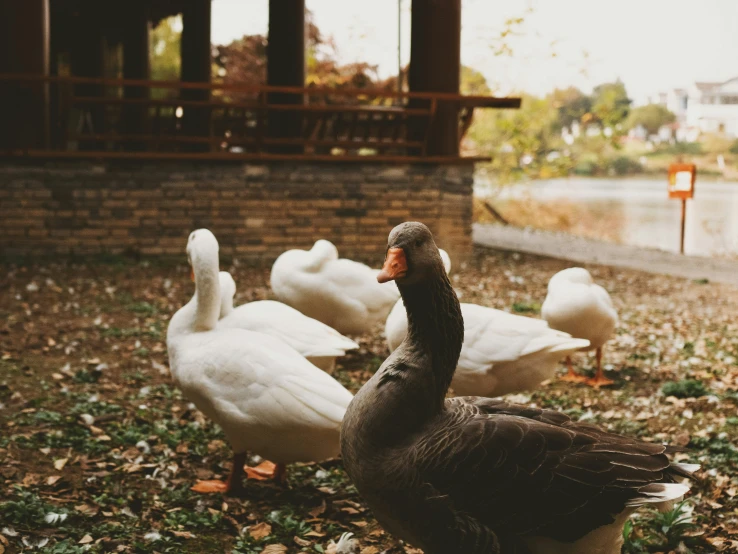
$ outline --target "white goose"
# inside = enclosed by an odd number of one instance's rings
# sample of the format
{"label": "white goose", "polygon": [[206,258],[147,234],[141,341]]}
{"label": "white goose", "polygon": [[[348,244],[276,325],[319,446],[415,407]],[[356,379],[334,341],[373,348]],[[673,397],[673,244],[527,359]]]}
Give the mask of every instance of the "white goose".
{"label": "white goose", "polygon": [[346,259],[339,259],[336,247],[327,240],[318,240],[310,251],[296,249],[287,251],[277,258],[271,270],[271,287],[279,300],[308,316],[318,320],[342,333],[349,334],[360,334],[368,331],[378,322],[384,321],[399,296],[396,286],[384,286],[375,281],[378,271],[358,262]]}
{"label": "white goose", "polygon": [[329,372],[335,367],[336,357],[345,355],[346,351],[358,348],[356,343],[325,324],[307,316],[283,303],[269,300],[255,301],[233,308],[233,300],[236,290],[236,285],[230,273],[222,270],[219,274],[221,293],[221,303],[219,328],[237,328],[266,333],[284,341],[318,367]]}
{"label": "white goose", "polygon": [[[456,394],[491,397],[533,389],[543,381],[553,377],[558,363],[573,352],[588,346],[588,341],[574,338],[565,333],[551,329],[545,321],[516,315],[495,309],[468,303],[460,303],[464,322],[464,339],[461,352],[451,386]],[[401,299],[395,305],[386,321],[385,332],[388,346],[391,352],[398,348],[407,334],[408,324],[405,307]],[[450,259],[445,251],[439,250],[447,273],[450,271]]]}
{"label": "white goose", "polygon": [[187,254],[194,273],[196,288],[193,298],[172,317],[167,334],[167,343],[171,371],[175,382],[187,397],[205,414],[221,426],[234,452],[233,465],[228,482],[202,481],[192,488],[200,492],[242,492],[242,483],[238,476],[245,462],[247,449],[277,463],[272,472],[275,477],[284,478],[284,464],[299,461],[316,461],[336,456],[339,450],[339,430],[344,413],[352,398],[349,392],[330,376],[317,368],[283,341],[268,335],[240,329],[216,329],[221,304],[218,270],[218,242],[207,228],[191,232],[187,247]]}
{"label": "white goose", "polygon": [[547,295],[542,307],[541,314],[551,327],[568,333],[575,337],[586,339],[591,343],[587,349],[596,349],[597,374],[592,380],[575,373],[571,364],[571,360],[567,357],[568,373],[564,379],[577,382],[581,381],[595,387],[612,384],[612,381],[604,377],[602,369],[602,347],[612,336],[618,322],[618,315],[608,292],[602,287],[594,283],[590,273],[585,269],[576,267],[563,270],[555,274],[549,281]]}

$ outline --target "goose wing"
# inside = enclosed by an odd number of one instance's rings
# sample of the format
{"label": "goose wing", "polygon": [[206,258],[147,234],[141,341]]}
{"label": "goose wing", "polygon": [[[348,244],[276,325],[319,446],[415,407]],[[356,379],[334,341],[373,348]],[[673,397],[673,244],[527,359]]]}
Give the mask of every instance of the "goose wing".
{"label": "goose wing", "polygon": [[600,430],[594,426],[571,421],[567,416],[554,411],[533,409],[484,398],[462,397],[447,400],[445,416],[439,419],[423,441],[415,445],[413,452],[421,479],[432,490],[454,506],[456,512],[470,515],[486,529],[500,530],[501,536],[507,533],[517,536],[546,536],[559,541],[570,542],[603,525],[610,524],[626,507],[650,501],[651,496],[665,500],[671,490],[668,485],[680,471],[669,463],[666,446],[642,442]]}

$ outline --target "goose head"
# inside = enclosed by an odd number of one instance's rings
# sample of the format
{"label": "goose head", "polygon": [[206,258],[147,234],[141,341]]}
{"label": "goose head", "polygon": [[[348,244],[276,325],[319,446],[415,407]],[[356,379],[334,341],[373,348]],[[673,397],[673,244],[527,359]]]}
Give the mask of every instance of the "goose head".
{"label": "goose head", "polygon": [[324,262],[338,259],[338,251],[334,244],[329,241],[321,239],[315,242],[314,246],[312,247],[311,252],[316,259]]}
{"label": "goose head", "polygon": [[226,271],[221,271],[219,274],[220,294],[221,298],[220,319],[229,315],[233,310],[233,301],[236,290],[236,285],[234,280],[230,273]]}
{"label": "goose head", "polygon": [[212,232],[207,229],[199,229],[192,232],[189,236],[186,250],[189,263],[197,276],[197,269],[208,269],[218,266],[219,245],[217,240]]}
{"label": "goose head", "polygon": [[593,284],[593,280],[590,274],[585,268],[573,267],[561,271],[555,274],[550,280],[548,286],[548,290],[551,290],[552,288],[562,284],[576,284],[589,285]]}
{"label": "goose head", "polygon": [[377,276],[377,280],[382,283],[394,280],[400,285],[409,286],[423,282],[433,278],[435,274],[445,274],[444,262],[437,246],[430,231],[424,224],[417,222],[406,222],[395,227],[389,235],[386,259],[383,267]]}
{"label": "goose head", "polygon": [[219,247],[218,242],[212,232],[207,229],[197,229],[190,234],[186,248],[188,260],[191,266],[196,286],[197,315],[194,326],[197,331],[214,329],[220,312],[221,299],[218,272],[219,268]]}

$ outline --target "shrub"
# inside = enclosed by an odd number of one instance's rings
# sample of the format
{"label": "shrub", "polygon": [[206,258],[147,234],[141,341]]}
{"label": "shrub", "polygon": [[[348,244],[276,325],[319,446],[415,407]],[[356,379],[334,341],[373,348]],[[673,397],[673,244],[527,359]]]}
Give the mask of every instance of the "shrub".
{"label": "shrub", "polygon": [[640,172],[642,170],[642,166],[638,161],[634,160],[627,156],[619,156],[609,161],[609,168],[617,175],[621,176]]}
{"label": "shrub", "polygon": [[663,394],[667,396],[674,396],[678,398],[694,398],[704,396],[708,394],[708,391],[701,381],[689,379],[673,382],[668,382],[663,385],[662,390]]}
{"label": "shrub", "polygon": [[729,150],[730,152],[734,154],[738,154],[738,139],[736,139],[732,144]]}

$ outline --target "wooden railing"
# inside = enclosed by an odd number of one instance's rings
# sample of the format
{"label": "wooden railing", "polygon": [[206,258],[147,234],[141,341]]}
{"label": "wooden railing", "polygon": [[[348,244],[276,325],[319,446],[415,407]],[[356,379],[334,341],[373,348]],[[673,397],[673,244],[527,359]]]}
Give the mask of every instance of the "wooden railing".
{"label": "wooden railing", "polygon": [[451,104],[459,115],[459,142],[470,125],[475,108],[515,108],[520,106],[520,99],[431,93],[401,93],[382,90],[350,89],[330,89],[107,79],[0,75],[0,110],[12,109],[13,100],[31,92],[48,104],[48,132],[40,145],[13,147],[12,137],[6,137],[0,153],[14,155],[53,154],[59,156],[236,158],[271,157],[325,159],[354,159],[375,156],[384,159],[432,159],[427,146],[434,127],[438,105]]}

